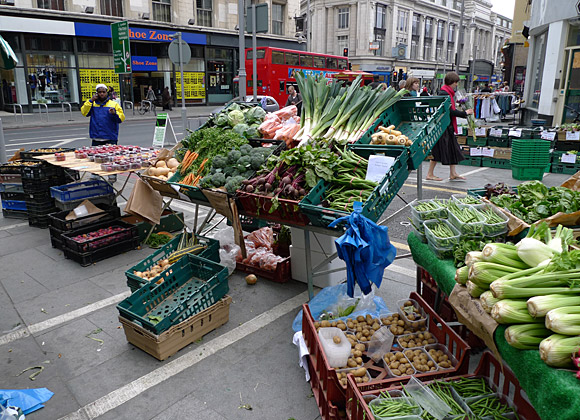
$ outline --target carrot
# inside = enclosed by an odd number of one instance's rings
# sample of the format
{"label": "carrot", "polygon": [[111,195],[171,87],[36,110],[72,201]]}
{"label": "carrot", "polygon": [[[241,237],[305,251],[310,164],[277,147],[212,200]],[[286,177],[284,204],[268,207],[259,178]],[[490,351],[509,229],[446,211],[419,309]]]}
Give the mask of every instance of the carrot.
{"label": "carrot", "polygon": [[185,155],[184,156],[183,160],[182,158],[182,163],[185,163],[190,155],[192,153],[188,150],[187,150]]}
{"label": "carrot", "polygon": [[201,173],[204,167],[204,166],[208,160],[208,158],[205,158],[201,164],[198,170],[198,173]]}

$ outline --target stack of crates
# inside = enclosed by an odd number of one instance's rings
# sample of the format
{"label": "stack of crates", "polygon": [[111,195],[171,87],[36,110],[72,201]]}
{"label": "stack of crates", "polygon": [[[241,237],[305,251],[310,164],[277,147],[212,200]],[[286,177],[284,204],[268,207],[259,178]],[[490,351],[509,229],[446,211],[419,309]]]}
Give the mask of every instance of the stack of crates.
{"label": "stack of crates", "polygon": [[27,215],[25,197],[22,186],[21,166],[15,163],[8,163],[0,166],[0,193],[2,212],[4,218],[13,218],[26,219]]}
{"label": "stack of crates", "polygon": [[512,155],[511,159],[512,171],[512,178],[519,180],[542,180],[545,171],[549,168],[550,162],[550,149],[551,145],[550,141],[539,139],[512,139]]}
{"label": "stack of crates", "polygon": [[580,170],[580,161],[576,153],[570,153],[575,152],[574,150],[568,151],[564,151],[554,150],[552,154],[552,159],[551,172],[556,173],[567,174],[572,175]]}
{"label": "stack of crates", "polygon": [[89,199],[94,204],[116,205],[116,197],[113,188],[107,182],[100,180],[92,180],[83,182],[71,183],[66,185],[51,187],[50,192],[51,197],[55,199],[56,207],[62,211],[66,210],[70,211],[79,206],[85,200]]}

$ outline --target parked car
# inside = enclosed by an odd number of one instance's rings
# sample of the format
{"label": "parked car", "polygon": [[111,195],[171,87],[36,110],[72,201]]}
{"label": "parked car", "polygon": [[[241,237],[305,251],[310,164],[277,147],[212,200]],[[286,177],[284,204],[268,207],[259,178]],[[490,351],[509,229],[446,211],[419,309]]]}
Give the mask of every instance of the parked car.
{"label": "parked car", "polygon": [[260,105],[263,98],[266,98],[266,106],[265,110],[268,112],[274,112],[280,109],[280,106],[277,101],[273,97],[269,96],[257,95],[257,102],[254,102],[253,95],[249,95],[245,97],[245,102],[241,97],[237,97],[231,100],[222,106],[217,108],[212,111],[211,115],[215,115],[221,111],[232,103],[234,102],[241,103],[254,104]]}

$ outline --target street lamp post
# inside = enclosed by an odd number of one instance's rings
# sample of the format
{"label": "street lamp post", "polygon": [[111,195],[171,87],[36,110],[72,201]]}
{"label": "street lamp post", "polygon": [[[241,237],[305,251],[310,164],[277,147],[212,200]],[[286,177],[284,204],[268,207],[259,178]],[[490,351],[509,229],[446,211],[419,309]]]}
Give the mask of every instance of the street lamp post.
{"label": "street lamp post", "polygon": [[183,66],[182,35],[181,31],[176,33],[179,45],[179,55],[180,69],[181,91],[181,116],[183,130],[184,134],[187,127],[187,113],[185,105],[184,84],[185,84]]}
{"label": "street lamp post", "polygon": [[244,0],[238,0],[238,17],[239,39],[239,94],[241,98],[246,98],[246,83],[247,75],[245,65],[245,31],[244,8]]}

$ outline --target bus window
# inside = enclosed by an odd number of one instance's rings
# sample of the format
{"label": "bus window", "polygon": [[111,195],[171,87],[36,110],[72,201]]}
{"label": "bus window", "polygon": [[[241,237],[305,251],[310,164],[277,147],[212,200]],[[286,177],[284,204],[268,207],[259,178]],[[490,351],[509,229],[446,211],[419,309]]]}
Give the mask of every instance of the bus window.
{"label": "bus window", "polygon": [[284,53],[280,51],[272,51],[272,64],[284,64]]}
{"label": "bus window", "polygon": [[338,59],[338,68],[340,69],[347,70],[348,68],[347,60],[345,59]]}
{"label": "bus window", "polygon": [[313,67],[318,68],[325,68],[325,58],[323,57],[317,56],[313,56]]}
{"label": "bus window", "polygon": [[313,57],[309,55],[300,54],[300,66],[311,67],[313,67]]}
{"label": "bus window", "polygon": [[336,58],[326,58],[326,68],[331,69],[335,69],[339,68],[337,66]]}
{"label": "bus window", "polygon": [[279,84],[279,88],[280,92],[284,92],[285,90],[285,83],[284,81],[280,81]]}
{"label": "bus window", "polygon": [[[265,56],[265,50],[263,49],[258,49],[256,55],[257,59],[263,59]],[[252,60],[253,58],[253,50],[249,50],[246,54],[246,59],[248,60]]]}
{"label": "bus window", "polygon": [[288,65],[293,65],[298,66],[299,64],[299,55],[294,53],[286,53],[285,56],[285,64]]}

